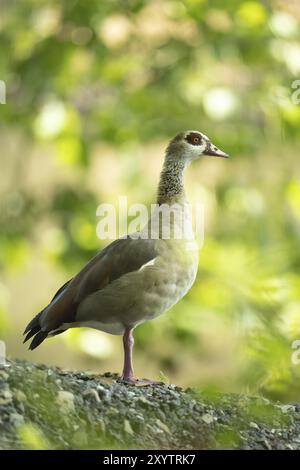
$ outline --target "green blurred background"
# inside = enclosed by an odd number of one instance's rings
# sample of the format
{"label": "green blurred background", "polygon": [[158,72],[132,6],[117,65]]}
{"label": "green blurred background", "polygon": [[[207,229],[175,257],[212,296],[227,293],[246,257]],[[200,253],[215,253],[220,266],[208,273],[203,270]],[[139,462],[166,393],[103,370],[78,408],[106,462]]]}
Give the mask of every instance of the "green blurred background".
{"label": "green blurred background", "polygon": [[22,344],[22,333],[26,324],[48,301],[59,287],[105,244],[96,237],[96,207],[103,202],[118,203],[118,195],[128,195],[130,202],[153,203],[165,146],[169,139],[182,130],[198,128],[232,156],[231,161],[204,159],[187,172],[187,190],[192,203],[203,201],[206,209],[205,244],[200,253],[200,266],[196,283],[184,300],[162,317],[141,326],[136,331],[135,363],[137,375],[156,378],[159,374],[180,385],[246,393],[258,393],[283,400],[300,399],[300,365],[292,365],[292,342],[300,337],[300,202],[299,143],[300,107],[292,102],[292,82],[300,77],[300,4],[295,0],[254,1],[192,0],[62,1],[48,0],[2,1],[0,21],[0,77],[7,85],[7,104],[1,105],[0,238],[0,337],[7,343],[7,355],[71,368],[121,371],[122,343],[121,338],[90,330],[74,330],[48,341],[30,354]]}

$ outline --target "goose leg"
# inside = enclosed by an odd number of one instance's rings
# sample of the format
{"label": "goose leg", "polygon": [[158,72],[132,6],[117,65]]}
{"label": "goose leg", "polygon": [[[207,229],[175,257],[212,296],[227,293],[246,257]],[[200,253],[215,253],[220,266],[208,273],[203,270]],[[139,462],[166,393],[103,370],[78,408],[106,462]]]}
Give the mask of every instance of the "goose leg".
{"label": "goose leg", "polygon": [[130,382],[134,380],[134,376],[132,360],[132,355],[134,343],[133,330],[133,328],[128,327],[130,328],[126,328],[123,336],[124,356],[124,362],[123,371],[121,379],[124,381]]}
{"label": "goose leg", "polygon": [[139,386],[144,386],[158,384],[162,384],[162,382],[154,381],[146,379],[138,379],[134,377],[134,374],[132,360],[132,355],[134,343],[133,328],[127,327],[125,330],[123,337],[124,355],[124,361],[123,372],[121,377],[121,381],[134,385]]}

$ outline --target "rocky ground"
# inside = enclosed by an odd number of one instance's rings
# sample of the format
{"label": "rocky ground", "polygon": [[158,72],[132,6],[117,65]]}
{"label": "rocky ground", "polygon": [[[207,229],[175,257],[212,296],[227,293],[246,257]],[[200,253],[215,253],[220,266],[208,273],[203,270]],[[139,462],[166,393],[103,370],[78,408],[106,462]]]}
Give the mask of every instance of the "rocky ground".
{"label": "rocky ground", "polygon": [[279,449],[300,449],[300,404],[282,405],[273,403],[263,398],[234,395],[202,395],[200,391],[182,389],[173,385],[165,384],[147,387],[137,387],[118,383],[114,374],[96,375],[92,373],[74,372],[21,361],[10,361],[7,367],[0,368],[0,449],[138,449]]}

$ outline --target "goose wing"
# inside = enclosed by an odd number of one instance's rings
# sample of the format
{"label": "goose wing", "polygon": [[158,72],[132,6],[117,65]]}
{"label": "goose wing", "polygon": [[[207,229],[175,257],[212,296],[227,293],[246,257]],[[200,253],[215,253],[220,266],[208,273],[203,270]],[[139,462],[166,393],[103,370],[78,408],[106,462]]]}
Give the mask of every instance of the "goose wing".
{"label": "goose wing", "polygon": [[59,289],[49,304],[39,313],[34,318],[27,326],[24,332],[26,335],[24,342],[33,337],[32,341],[29,348],[34,349],[50,334],[58,334],[64,331],[63,324],[75,322],[76,314],[78,307],[85,298],[91,294],[106,287],[110,283],[128,273],[139,270],[143,265],[156,258],[158,254],[156,247],[155,240],[126,237],[116,240],[105,248],[86,264],[80,272]]}

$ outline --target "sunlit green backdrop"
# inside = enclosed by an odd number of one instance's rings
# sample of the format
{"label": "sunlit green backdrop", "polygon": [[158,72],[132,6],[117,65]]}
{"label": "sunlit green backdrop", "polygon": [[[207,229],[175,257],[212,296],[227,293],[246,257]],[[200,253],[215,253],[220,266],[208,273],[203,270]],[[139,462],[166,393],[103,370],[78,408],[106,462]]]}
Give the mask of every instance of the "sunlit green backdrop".
{"label": "sunlit green backdrop", "polygon": [[96,237],[96,208],[102,201],[117,204],[119,195],[127,195],[130,202],[154,202],[157,181],[166,144],[178,131],[198,128],[232,156],[230,160],[204,159],[187,172],[187,187],[190,200],[205,204],[205,244],[200,253],[200,268],[195,286],[183,301],[165,315],[136,329],[136,375],[155,378],[159,375],[179,384],[250,393],[259,393],[284,400],[300,398],[300,366],[292,363],[292,342],[300,337],[300,203],[299,144],[300,105],[293,101],[292,83],[300,77],[300,3],[296,1],[146,0],[63,0],[2,1],[0,21],[0,78],[7,86],[6,104],[0,105],[1,126],[0,207],[1,228],[0,241],[0,334],[10,356],[75,368],[120,371],[123,347],[120,338],[91,330],[74,330],[49,341],[30,354],[22,344],[22,331],[27,323],[48,301],[57,289],[106,243]]}

